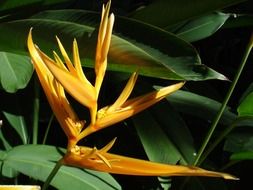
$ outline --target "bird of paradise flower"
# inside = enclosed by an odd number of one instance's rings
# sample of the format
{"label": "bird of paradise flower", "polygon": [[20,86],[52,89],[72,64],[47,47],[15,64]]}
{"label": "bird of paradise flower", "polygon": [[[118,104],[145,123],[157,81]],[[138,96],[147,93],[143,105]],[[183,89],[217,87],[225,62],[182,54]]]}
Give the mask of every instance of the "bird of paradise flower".
{"label": "bird of paradise flower", "polygon": [[[96,76],[95,84],[92,85],[83,72],[80,60],[78,46],[76,40],[73,41],[73,62],[69,57],[60,40],[56,37],[60,51],[64,61],[54,52],[54,59],[50,58],[35,45],[32,38],[32,29],[30,30],[27,43],[28,47],[34,67],[49,103],[56,117],[68,139],[67,152],[61,160],[61,164],[78,167],[86,168],[109,173],[132,175],[155,176],[198,176],[221,177],[228,179],[237,179],[229,174],[218,172],[205,170],[197,167],[164,164],[126,157],[115,154],[107,153],[115,142],[116,138],[100,149],[83,146],[79,146],[78,142],[90,134],[124,120],[136,114],[158,102],[171,93],[181,88],[185,82],[180,82],[132,99],[128,99],[132,91],[137,79],[137,74],[135,71],[129,79],[125,87],[115,102],[111,105],[102,108],[98,110],[98,99],[100,90],[105,74],[107,66],[107,55],[109,50],[114,20],[114,14],[109,14],[110,0],[105,7],[103,6],[98,36],[94,68]],[[65,91],[90,110],[90,123],[80,120],[72,108],[65,95]]]}

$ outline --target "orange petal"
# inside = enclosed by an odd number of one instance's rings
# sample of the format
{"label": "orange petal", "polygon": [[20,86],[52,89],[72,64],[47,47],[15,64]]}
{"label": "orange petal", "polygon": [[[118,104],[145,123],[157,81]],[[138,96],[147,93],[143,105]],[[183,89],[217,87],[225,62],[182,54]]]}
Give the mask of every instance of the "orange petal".
{"label": "orange petal", "polygon": [[37,50],[48,68],[54,76],[62,85],[66,91],[70,94],[78,101],[85,106],[89,107],[90,108],[96,104],[96,95],[95,90],[93,86],[86,83],[84,83],[74,76],[72,75],[64,69],[60,68],[53,60],[48,57],[42,52],[38,50]]}
{"label": "orange petal", "polygon": [[[43,89],[47,97],[49,103],[56,117],[68,138],[72,138],[78,135],[80,131],[81,126],[77,128],[76,126],[79,126],[77,117],[76,115],[69,104],[65,96],[64,91],[62,87],[54,78],[52,74],[46,66],[38,51],[38,50],[35,46],[32,39],[32,30],[30,30],[27,43],[28,43],[28,49],[30,53],[32,60],[34,66],[39,79]],[[82,125],[81,122],[80,125]]]}
{"label": "orange petal", "polygon": [[[184,82],[181,82],[176,84],[165,87],[157,91],[152,92],[145,95],[134,98],[127,101],[123,104],[121,108],[117,108],[114,112],[107,113],[105,109],[104,114],[101,114],[101,116],[97,118],[97,120],[93,127],[97,130],[114,124],[124,120],[136,114],[153,105],[158,102],[165,97],[170,94],[181,88],[184,84]],[[100,109],[103,111],[104,108]]]}
{"label": "orange petal", "polygon": [[131,93],[133,89],[136,82],[138,76],[136,72],[134,72],[129,79],[125,87],[118,98],[117,99],[114,104],[109,107],[106,111],[106,113],[109,113],[115,111],[115,109],[120,108],[125,101],[127,100]]}
{"label": "orange petal", "polygon": [[[92,159],[83,158],[79,155],[71,153],[67,153],[64,158],[64,163],[67,165],[83,168],[91,169],[93,170],[105,172],[116,174],[135,175],[146,176],[198,176],[217,177],[221,177],[225,179],[231,179],[236,180],[237,178],[229,174],[225,173],[218,172],[205,170],[197,167],[185,166],[175,165],[171,165],[158,163],[127,157],[114,154],[106,153],[102,154],[104,158],[110,163],[110,168],[103,162],[101,160],[92,158]],[[91,148],[85,147],[81,147],[86,149],[91,151]]]}
{"label": "orange petal", "polygon": [[114,22],[114,16],[112,13],[109,18],[108,18],[110,6],[111,2],[109,1],[106,6],[106,8],[103,7],[100,24],[98,36],[96,51],[95,70],[96,75],[95,88],[97,92],[97,98],[99,93],[103,80],[107,66],[107,56],[109,49],[111,40],[112,30]]}

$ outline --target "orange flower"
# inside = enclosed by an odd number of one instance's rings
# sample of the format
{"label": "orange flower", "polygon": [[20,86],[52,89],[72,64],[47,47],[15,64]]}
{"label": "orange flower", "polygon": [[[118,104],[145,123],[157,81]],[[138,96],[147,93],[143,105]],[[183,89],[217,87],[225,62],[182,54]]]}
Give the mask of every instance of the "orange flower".
{"label": "orange flower", "polygon": [[100,150],[98,150],[95,148],[92,149],[88,147],[76,147],[71,150],[73,151],[68,152],[64,157],[63,163],[72,166],[85,168],[99,171],[117,174],[133,175],[148,176],[196,176],[217,177],[221,177],[225,179],[231,179],[235,180],[237,178],[229,174],[224,173],[205,170],[197,167],[189,166],[172,165],[157,163],[128,157],[107,153],[108,149],[112,145],[113,141],[105,147]]}
{"label": "orange flower", "polygon": [[[98,95],[102,84],[107,66],[107,56],[109,49],[114,21],[114,14],[109,15],[110,1],[105,7],[103,7],[97,45],[95,61],[95,70],[96,78],[94,86],[89,82],[82,71],[77,42],[74,39],[73,46],[73,64],[59,39],[57,41],[66,66],[57,54],[54,51],[54,60],[50,58],[45,54],[33,43],[32,34],[32,30],[30,30],[28,38],[28,47],[35,69],[51,107],[64,131],[68,138],[67,152],[61,162],[67,165],[87,168],[100,171],[112,173],[133,175],[178,176],[199,176],[222,177],[226,179],[237,179],[228,174],[204,170],[196,167],[179,166],[156,163],[107,153],[115,142],[116,138],[101,149],[85,147],[77,145],[78,141],[90,134],[121,121],[134,115],[156,103],[171,93],[179,89],[183,86],[184,82],[180,82],[150,93],[128,100],[137,79],[137,73],[133,73],[119,97],[112,105],[97,110]],[[78,101],[90,110],[91,123],[87,124],[83,121],[80,121],[73,110],[66,97],[64,90],[65,90]]]}

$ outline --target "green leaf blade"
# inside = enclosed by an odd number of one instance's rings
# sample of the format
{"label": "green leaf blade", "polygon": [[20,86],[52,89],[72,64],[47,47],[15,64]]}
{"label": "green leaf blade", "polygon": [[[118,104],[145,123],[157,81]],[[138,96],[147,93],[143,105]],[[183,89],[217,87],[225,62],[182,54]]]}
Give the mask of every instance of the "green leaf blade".
{"label": "green leaf blade", "polygon": [[[208,121],[210,121],[213,119],[220,108],[221,104],[220,102],[214,100],[207,97],[203,96],[190,92],[179,90],[167,97],[167,99],[175,108],[177,110],[183,113],[189,114],[204,119]],[[221,123],[226,125],[230,124],[235,120],[237,116],[232,112],[231,112],[229,107],[227,107],[224,112],[223,116],[221,118]]]}
{"label": "green leaf blade", "polygon": [[[216,12],[186,21],[175,26],[171,26],[172,30],[171,32],[175,33],[177,36],[189,42],[194,42],[205,38],[210,36],[220,29],[226,21],[230,16],[230,14],[227,14],[219,12]],[[165,29],[170,31],[170,29]]]}
{"label": "green leaf blade", "polygon": [[158,0],[154,1],[147,6],[133,13],[132,17],[162,28],[187,20],[190,18],[192,18],[203,15],[210,12],[216,11],[221,9],[244,1],[245,0],[222,0],[224,1],[216,0],[208,0],[204,1],[200,0],[194,0],[190,1],[186,0],[180,0],[176,1],[170,0]]}
{"label": "green leaf blade", "polygon": [[[196,81],[201,80],[215,79],[226,80],[225,76],[200,63],[199,57],[195,49],[191,45],[172,34],[154,27],[136,22],[137,21],[131,21],[131,25],[137,27],[136,30],[144,31],[149,37],[156,36],[156,43],[161,42],[162,45],[158,45],[153,42],[146,42],[144,38],[140,38],[140,34],[137,36],[131,36],[135,34],[133,31],[131,35],[123,36],[127,33],[122,33],[123,38],[113,34],[109,55],[109,59],[108,70],[127,72],[131,73],[138,70],[141,75],[158,78],[177,80],[192,80]],[[0,25],[0,29],[6,33],[14,36],[15,31],[21,31],[17,40],[16,38],[6,43],[5,38],[0,38],[0,48],[18,53],[24,53],[24,42],[27,38],[26,33],[28,33],[30,26],[34,28],[33,32],[35,41],[40,47],[43,50],[50,54],[52,50],[56,50],[55,35],[64,40],[64,44],[71,53],[71,45],[73,38],[76,38],[79,44],[80,55],[84,65],[88,67],[93,67],[94,63],[94,57],[96,44],[97,34],[92,27],[81,24],[80,17],[86,13],[84,12],[72,12],[72,18],[63,18],[66,20],[54,20],[54,13],[58,14],[57,19],[60,14],[69,13],[62,10],[60,13],[56,11],[56,13],[54,12],[46,18],[35,18],[11,22]],[[118,19],[121,23],[123,19]],[[44,31],[51,31],[47,33]]]}
{"label": "green leaf blade", "polygon": [[7,112],[3,112],[4,115],[7,119],[10,124],[16,131],[22,140],[23,144],[27,144],[28,140],[27,126],[26,125],[24,117],[20,115],[15,115]]}
{"label": "green leaf blade", "polygon": [[[24,174],[40,180],[45,182],[45,180],[53,168],[55,164],[55,162],[61,158],[61,154],[65,151],[62,149],[58,149],[57,147],[42,145],[22,145],[14,148],[8,152],[4,160],[4,165],[12,168]],[[110,175],[105,173],[95,172],[88,170],[83,170],[78,168],[63,166],[61,168],[53,180],[51,184],[55,187],[59,189],[92,189],[90,190],[107,189],[109,190],[114,189],[122,189],[119,185]]]}
{"label": "green leaf blade", "polygon": [[30,64],[30,59],[26,56],[16,54],[2,51],[1,53],[0,51],[0,85],[6,92],[13,93],[20,89],[21,89],[25,88],[29,81],[32,75],[33,71],[33,67],[31,63]]}
{"label": "green leaf blade", "polygon": [[248,116],[253,117],[253,92],[252,92],[248,94],[244,99],[239,106],[237,110],[240,117],[244,116]]}
{"label": "green leaf blade", "polygon": [[232,154],[230,157],[231,160],[253,160],[253,151],[246,151],[244,152],[240,152]]}

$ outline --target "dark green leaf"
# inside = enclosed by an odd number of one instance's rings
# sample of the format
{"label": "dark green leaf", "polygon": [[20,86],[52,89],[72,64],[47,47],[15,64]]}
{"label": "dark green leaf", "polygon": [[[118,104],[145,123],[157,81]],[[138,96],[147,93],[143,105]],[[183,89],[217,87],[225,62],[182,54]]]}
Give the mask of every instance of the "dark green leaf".
{"label": "dark green leaf", "polygon": [[[196,51],[191,45],[171,34],[167,32],[142,23],[131,21],[131,31],[127,24],[124,28],[126,31],[122,35],[129,34],[126,38],[121,38],[117,36],[113,36],[109,55],[109,62],[108,69],[116,71],[131,72],[138,70],[140,74],[160,78],[180,80],[195,80],[218,79],[225,80],[227,78],[202,64]],[[80,19],[85,12],[80,11],[74,12],[56,12],[56,18],[58,19],[59,14],[66,14],[70,13],[71,17],[62,17],[66,20],[58,20],[54,20],[54,12],[48,15],[48,19],[41,18],[22,20],[3,24],[0,27],[1,31],[12,36],[12,38],[0,38],[1,43],[0,47],[9,51],[20,52],[24,52],[24,44],[29,29],[32,25],[34,29],[35,42],[45,51],[49,52],[56,48],[54,36],[57,35],[64,40],[65,46],[70,47],[73,37],[77,38],[79,43],[81,57],[85,59],[85,65],[89,67],[93,67],[94,61],[93,62],[97,36],[97,31],[93,32],[95,28],[80,24]],[[157,40],[150,40],[155,36]],[[19,36],[15,33],[19,30]],[[131,37],[135,33],[135,38]],[[138,34],[134,31],[140,31]],[[143,39],[149,40],[149,43]],[[6,39],[11,39],[6,42]],[[68,21],[69,18],[72,22]]]}
{"label": "dark green leaf", "polygon": [[[166,135],[159,125],[152,116],[149,112],[146,111],[139,114],[133,118],[134,124],[135,126],[143,146],[146,153],[148,157],[151,161],[155,161],[157,162],[175,164],[182,158],[177,148]],[[187,161],[183,160],[181,160],[185,163]]]}
{"label": "dark green leaf", "polygon": [[0,11],[5,14],[10,11],[14,12],[16,10],[23,11],[23,9],[30,9],[35,7],[42,8],[44,6],[52,5],[57,4],[59,4],[70,0],[21,0],[23,1],[17,0],[1,0],[0,5]]}
{"label": "dark green leaf", "polygon": [[168,137],[178,149],[181,155],[182,159],[186,163],[182,162],[182,164],[184,164],[191,165],[195,159],[196,151],[194,147],[194,141],[192,137],[191,133],[187,127],[186,123],[184,121],[179,115],[176,111],[176,110],[172,108],[172,106],[165,101],[163,101],[158,104],[152,107],[151,110],[153,116],[159,124]]}
{"label": "dark green leaf", "polygon": [[34,4],[37,4],[43,0],[21,0],[23,1],[17,0],[11,0],[13,1],[6,0],[2,0],[0,4],[0,11],[3,11],[1,12],[5,11],[12,10],[16,8],[24,8],[26,6],[30,6]]}
{"label": "dark green leaf", "polygon": [[[0,87],[1,87],[6,91],[10,93],[14,93],[15,92],[19,89],[25,88],[30,79],[33,71],[33,68],[31,63],[29,57],[12,53],[2,51],[1,53],[0,51]],[[0,35],[4,38],[6,38],[6,36],[4,35]],[[7,43],[9,42],[5,42],[3,43]]]}
{"label": "dark green leaf", "polygon": [[235,131],[228,135],[224,146],[224,150],[227,151],[234,153],[249,151],[253,151],[253,131],[249,127],[248,130],[243,130]]}
{"label": "dark green leaf", "polygon": [[[168,96],[167,100],[175,107],[175,109],[181,112],[196,116],[208,121],[211,121],[218,112],[221,106],[221,103],[209,98],[193,93],[185,91],[179,90],[169,96]],[[227,107],[224,112],[223,116],[221,118],[220,122],[223,124],[228,125],[232,123],[236,118],[235,114],[231,112],[229,107]]]}
{"label": "dark green leaf", "polygon": [[138,19],[156,26],[158,26],[163,28],[189,19],[222,9],[222,8],[227,7],[241,2],[245,0],[205,0],[206,1],[198,0],[190,0],[192,1],[184,0],[176,0],[178,1],[170,0],[155,0],[157,1],[152,1],[149,5],[133,13],[132,18]]}
{"label": "dark green leaf", "polygon": [[206,15],[193,19],[185,21],[182,23],[180,23],[175,26],[170,26],[169,28],[165,28],[165,29],[174,33],[179,37],[189,42],[192,42],[203,39],[210,36],[216,32],[225,22],[230,16],[230,14],[225,14],[220,12],[217,12]]}
{"label": "dark green leaf", "polygon": [[231,16],[229,20],[225,23],[223,27],[225,28],[229,28],[246,27],[251,27],[253,24],[253,15],[238,14],[234,14],[232,18]]}
{"label": "dark green leaf", "polygon": [[[52,146],[40,145],[22,145],[14,148],[10,151],[7,154],[4,161],[4,165],[12,168],[24,174],[40,180],[45,182],[45,180],[54,166],[56,161],[61,158],[62,150]],[[121,189],[119,185],[109,174],[87,170],[84,170],[72,167],[62,166],[53,180],[51,184],[58,189],[92,189],[96,190],[101,189]]]}
{"label": "dark green leaf", "polygon": [[237,117],[235,121],[234,120],[233,125],[241,127],[250,126],[252,127],[253,125],[253,117],[249,116],[240,116],[242,117]]}

